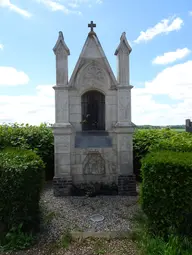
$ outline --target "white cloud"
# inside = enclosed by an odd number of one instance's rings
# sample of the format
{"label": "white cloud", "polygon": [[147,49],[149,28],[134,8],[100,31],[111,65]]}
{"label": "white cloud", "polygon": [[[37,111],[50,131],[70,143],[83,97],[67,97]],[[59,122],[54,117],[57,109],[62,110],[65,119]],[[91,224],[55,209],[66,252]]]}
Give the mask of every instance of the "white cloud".
{"label": "white cloud", "polygon": [[0,123],[6,122],[7,123],[12,123],[16,122],[20,123],[39,124],[43,122],[54,123],[54,117],[55,119],[54,112],[55,114],[54,107],[54,91],[52,87],[54,85],[41,85],[36,88],[36,95],[11,96],[5,95],[0,95]]}
{"label": "white cloud", "polygon": [[22,9],[15,5],[10,2],[10,0],[0,0],[0,7],[2,7],[10,9],[10,10],[15,12],[25,17],[29,18],[33,15],[31,13],[23,9]]}
{"label": "white cloud", "polygon": [[144,32],[145,31],[141,31],[139,37],[133,42],[137,43],[144,42],[151,40],[156,36],[162,34],[167,34],[171,32],[172,31],[176,31],[180,29],[183,24],[183,20],[180,18],[178,17],[174,19],[173,18],[165,19],[162,20],[153,27],[149,28]]}
{"label": "white cloud", "polygon": [[192,16],[192,11],[189,11],[189,15]]}
{"label": "white cloud", "polygon": [[[102,4],[103,2],[103,0],[35,0],[38,2],[43,4],[52,11],[61,11],[65,13],[63,14],[76,14],[80,15],[82,14],[80,10],[78,9],[83,5],[87,5],[89,8],[90,4]],[[77,10],[74,10],[75,9]]]}
{"label": "white cloud", "polygon": [[23,71],[19,71],[12,67],[0,66],[0,86],[10,86],[23,85],[28,83],[29,81],[29,77]]}
{"label": "white cloud", "polygon": [[[136,124],[149,124],[156,125],[185,124],[185,119],[192,118],[192,78],[191,74],[192,66],[192,61],[188,61],[182,64],[178,64],[171,67],[166,68],[156,76],[153,80],[149,82],[145,82],[145,88],[133,88],[132,93],[133,122],[135,121]],[[170,98],[170,103],[159,103],[155,101],[154,96],[165,96]]]}
{"label": "white cloud", "polygon": [[52,11],[61,11],[65,14],[67,15],[68,14],[73,14],[71,13],[81,15],[81,13],[82,12],[78,11],[71,10],[64,5],[56,1],[48,0],[37,0],[38,2],[43,4]]}
{"label": "white cloud", "polygon": [[[35,124],[39,124],[43,122],[54,123],[55,113],[54,91],[52,87],[54,85],[40,85],[36,87],[36,91],[34,95],[12,96],[4,95],[0,95],[0,123],[6,122],[7,123],[14,123],[12,122]],[[184,124],[185,119],[192,117],[192,99],[186,99],[179,103],[170,105],[166,103],[158,103],[154,100],[153,95],[148,92],[145,88],[141,89],[134,88],[132,91],[132,114],[133,122],[138,125],[141,124],[162,125],[177,124]]]}
{"label": "white cloud", "polygon": [[191,53],[191,49],[190,51],[188,48],[185,48],[181,49],[177,49],[176,51],[172,52],[167,52],[162,55],[163,56],[158,56],[154,59],[152,63],[155,64],[167,64],[175,62],[177,60],[181,59],[185,57]]}
{"label": "white cloud", "polygon": [[67,4],[72,8],[78,8],[80,6],[78,4],[74,2],[75,3],[71,2]]}
{"label": "white cloud", "polygon": [[0,44],[0,50],[3,50],[4,49],[4,45],[2,44]]}
{"label": "white cloud", "polygon": [[192,98],[192,77],[191,73],[192,67],[192,60],[186,62],[181,64],[177,64],[171,67],[169,67],[165,69],[161,72],[151,81],[145,83],[145,85],[146,91],[152,94],[161,95],[168,95],[170,98],[175,99],[181,100],[188,99]]}
{"label": "white cloud", "polygon": [[[146,87],[142,88],[133,88],[132,93],[132,119],[135,124],[168,125],[185,124],[185,119],[192,118],[192,77],[191,73],[192,67],[192,60],[184,63],[175,65],[166,68],[150,81],[144,83]],[[35,95],[14,96],[0,95],[0,123],[5,122],[14,122],[35,124],[39,124],[42,122],[54,123],[55,114],[54,91],[52,87],[54,85],[40,85],[36,87]],[[156,96],[166,96],[166,98],[170,98],[170,102],[166,100],[166,102],[156,101]]]}

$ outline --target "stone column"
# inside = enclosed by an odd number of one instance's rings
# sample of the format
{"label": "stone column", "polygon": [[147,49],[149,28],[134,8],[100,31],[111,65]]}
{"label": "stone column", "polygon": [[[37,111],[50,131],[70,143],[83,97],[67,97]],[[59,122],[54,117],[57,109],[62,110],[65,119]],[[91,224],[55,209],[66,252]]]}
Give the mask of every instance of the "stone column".
{"label": "stone column", "polygon": [[55,164],[53,184],[54,192],[54,196],[65,196],[71,194],[72,181],[71,174],[71,147],[72,131],[72,127],[69,121],[69,111],[68,78],[68,55],[70,54],[69,50],[64,41],[64,38],[62,32],[59,32],[59,36],[55,46],[53,50],[56,56],[56,86],[53,87],[55,91],[55,124],[53,125],[54,143],[54,148]]}
{"label": "stone column", "polygon": [[71,139],[72,131],[71,126],[65,126],[63,124],[59,125],[54,125],[53,129],[54,137],[54,150],[55,160],[54,165],[55,163],[55,168],[54,170],[55,172],[53,181],[54,193],[55,196],[66,196],[71,194],[72,179],[71,174]]}
{"label": "stone column", "polygon": [[133,173],[133,144],[132,140],[134,129],[134,125],[131,121],[131,89],[134,87],[130,85],[129,76],[129,55],[131,51],[131,48],[128,43],[125,33],[123,33],[120,39],[120,43],[115,53],[117,57],[118,61],[118,69],[117,78],[118,82],[117,95],[118,106],[117,117],[117,122],[115,126],[115,131],[117,135],[117,141],[118,163],[118,169],[119,173],[118,182],[118,191],[119,195],[136,195],[136,181],[135,177]]}
{"label": "stone column", "polygon": [[135,177],[133,173],[133,143],[132,138],[134,130],[134,126],[124,127],[117,126],[115,127],[115,131],[117,134],[117,153],[118,159],[117,161],[119,174],[118,181],[118,191],[119,195],[128,195],[132,196],[136,195],[136,181]]}

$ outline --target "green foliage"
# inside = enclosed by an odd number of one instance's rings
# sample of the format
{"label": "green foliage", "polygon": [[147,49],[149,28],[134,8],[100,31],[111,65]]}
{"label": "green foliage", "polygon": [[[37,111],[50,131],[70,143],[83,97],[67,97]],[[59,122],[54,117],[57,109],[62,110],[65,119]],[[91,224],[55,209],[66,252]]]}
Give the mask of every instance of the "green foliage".
{"label": "green foliage", "polygon": [[72,237],[70,233],[68,232],[64,233],[61,237],[61,238],[59,242],[59,246],[63,248],[68,248],[72,241]]}
{"label": "green foliage", "polygon": [[168,128],[166,129],[158,129],[140,130],[136,130],[133,137],[133,144],[134,168],[134,172],[138,181],[142,180],[141,179],[140,173],[141,165],[141,160],[150,150],[151,146],[153,146],[159,143],[159,141],[163,140],[168,139],[173,136],[177,134],[177,132],[175,131],[173,131]]}
{"label": "green foliage", "polygon": [[46,125],[47,124],[42,124],[39,126],[37,126],[26,125],[22,124],[20,125],[16,123],[12,125],[1,125],[0,128],[0,150],[1,150],[8,147],[19,147],[21,148],[34,150],[37,154],[41,157],[45,164],[45,170],[46,180],[51,180],[53,176],[54,170],[54,149],[53,134],[51,129],[50,126]]}
{"label": "green foliage", "polygon": [[169,150],[179,152],[192,152],[192,134],[187,132],[182,132],[184,133],[176,133],[172,136],[169,137],[169,139],[161,139],[158,143],[154,144],[150,147],[150,151],[152,151],[159,150],[157,151],[164,150]]}
{"label": "green foliage", "polygon": [[148,228],[148,220],[144,213],[142,211],[138,211],[140,212],[136,213],[133,219],[134,227],[133,231],[132,231],[130,236],[131,240],[135,242],[140,250],[140,254],[145,255],[188,255],[192,254],[192,239],[188,237],[183,237],[176,235],[172,234],[168,236],[167,240],[165,240],[161,237],[150,232]]}
{"label": "green foliage", "polygon": [[142,129],[156,129],[169,128],[171,129],[182,130],[180,131],[185,130],[185,125],[176,125],[162,126],[156,126],[152,125],[154,126],[150,125],[137,125],[137,128]]}
{"label": "green foliage", "polygon": [[0,251],[15,251],[25,249],[29,247],[30,247],[34,240],[34,237],[32,233],[26,233],[22,231],[23,226],[22,222],[16,229],[16,227],[12,227],[10,231],[8,232],[0,243]]}
{"label": "green foliage", "polygon": [[163,236],[169,235],[170,231],[175,231],[180,234],[190,234],[192,230],[192,180],[192,160],[191,153],[187,152],[159,151],[148,153],[148,155],[142,160],[142,176],[143,180],[141,194],[141,201],[142,207],[148,218],[152,229]]}
{"label": "green foliage", "polygon": [[[0,150],[1,150],[7,147],[17,147],[34,150],[37,154],[41,157],[45,164],[45,170],[46,180],[52,180],[54,173],[54,142],[52,130],[50,126],[45,124],[41,124],[40,126],[34,126],[15,123],[11,125],[0,125]],[[169,128],[157,129],[137,129],[133,137],[134,171],[135,175],[136,173],[137,180],[141,180],[140,172],[141,164],[141,160],[153,147],[153,149],[160,144],[161,148],[171,149],[177,148],[177,151],[183,151],[182,148],[188,151],[190,150],[192,141],[192,134],[185,132],[179,132],[172,130]],[[182,146],[180,141],[182,141]]]}
{"label": "green foliage", "polygon": [[22,231],[27,232],[32,230],[37,231],[39,227],[39,208],[40,192],[41,192],[44,179],[44,166],[43,162],[38,155],[37,155],[32,151],[22,150],[24,149],[7,149],[0,152],[0,195],[0,221],[5,227],[5,233],[10,231],[14,227],[21,226],[22,223]]}

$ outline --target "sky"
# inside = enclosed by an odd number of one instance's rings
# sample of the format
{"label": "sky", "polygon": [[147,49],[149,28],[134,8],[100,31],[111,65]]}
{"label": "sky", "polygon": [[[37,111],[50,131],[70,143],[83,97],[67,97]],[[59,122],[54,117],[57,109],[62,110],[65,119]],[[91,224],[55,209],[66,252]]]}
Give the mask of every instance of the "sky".
{"label": "sky", "polygon": [[69,77],[77,61],[89,31],[88,24],[92,19],[97,25],[95,30],[116,77],[117,74],[115,50],[118,46],[121,34],[125,32],[132,49],[130,56],[130,84],[134,86],[132,90],[132,121],[137,125],[174,125],[185,124],[185,119],[192,118],[192,14],[192,0],[186,0],[77,0],[0,0],[0,123],[26,123],[38,125],[43,122],[54,123],[55,116],[54,103],[54,92],[53,87],[56,81],[55,56],[52,50],[57,40],[59,31],[63,32],[65,41],[70,50],[69,63]]}

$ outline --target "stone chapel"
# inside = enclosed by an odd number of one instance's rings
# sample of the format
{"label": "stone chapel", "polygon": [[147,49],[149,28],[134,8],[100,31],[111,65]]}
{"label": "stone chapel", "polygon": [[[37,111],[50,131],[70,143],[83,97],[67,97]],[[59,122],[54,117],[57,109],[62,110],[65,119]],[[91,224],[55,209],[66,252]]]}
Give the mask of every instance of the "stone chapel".
{"label": "stone chapel", "polygon": [[121,35],[119,44],[115,52],[118,61],[116,78],[107,59],[97,36],[94,30],[95,25],[92,21],[88,26],[90,30],[80,55],[70,79],[68,79],[68,58],[70,51],[65,42],[62,32],[59,32],[59,37],[53,50],[56,57],[56,86],[53,87],[55,91],[55,124],[53,125],[55,156],[55,166],[53,183],[54,193],[55,196],[63,196],[72,195],[75,190],[85,189],[90,185],[101,192],[107,189],[116,191],[118,195],[136,195],[136,184],[135,177],[133,173],[133,149],[132,138],[135,126],[131,121],[131,88],[129,74],[129,56],[132,50],[126,38],[125,32]]}

